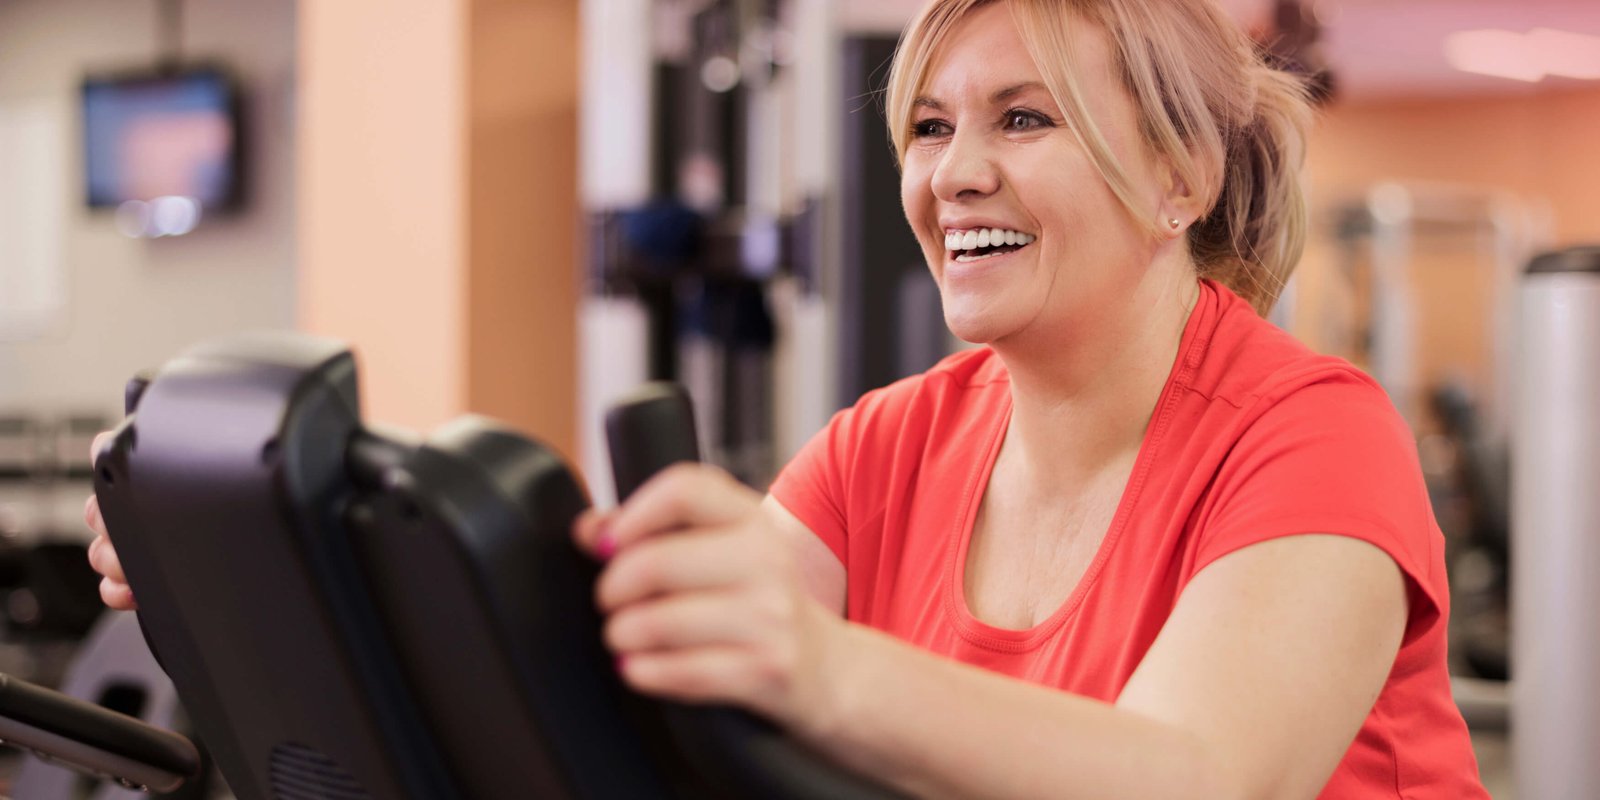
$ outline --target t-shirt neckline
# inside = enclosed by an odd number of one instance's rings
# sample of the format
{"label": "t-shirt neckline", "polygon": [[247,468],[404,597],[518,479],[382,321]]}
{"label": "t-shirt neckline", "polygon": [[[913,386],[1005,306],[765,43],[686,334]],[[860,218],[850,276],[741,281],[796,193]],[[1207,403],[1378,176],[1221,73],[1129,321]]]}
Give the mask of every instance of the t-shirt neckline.
{"label": "t-shirt neckline", "polygon": [[1171,419],[1181,387],[1187,386],[1204,355],[1220,304],[1219,289],[1209,280],[1202,278],[1196,304],[1180,338],[1180,346],[1141,444],[1132,470],[1106,534],[1090,564],[1068,597],[1050,616],[1033,627],[1021,629],[1003,628],[979,620],[971,611],[965,598],[964,583],[966,563],[979,505],[993,471],[1013,411],[1007,381],[1003,409],[989,429],[982,459],[976,459],[965,483],[964,493],[949,541],[943,591],[945,612],[959,635],[969,643],[990,650],[1017,653],[1034,650],[1050,639],[1081,607],[1113,553],[1140,494]]}

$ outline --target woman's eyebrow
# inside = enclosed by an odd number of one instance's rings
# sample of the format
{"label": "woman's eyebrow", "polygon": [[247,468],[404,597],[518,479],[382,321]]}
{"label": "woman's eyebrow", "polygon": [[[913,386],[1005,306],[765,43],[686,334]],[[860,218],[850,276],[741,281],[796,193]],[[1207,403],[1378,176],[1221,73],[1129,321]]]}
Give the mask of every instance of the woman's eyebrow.
{"label": "woman's eyebrow", "polygon": [[1030,81],[1009,86],[994,93],[990,99],[991,103],[1001,103],[1029,90],[1046,90],[1047,88],[1043,83],[1036,81]]}
{"label": "woman's eyebrow", "polygon": [[[1042,83],[1037,81],[1029,81],[1008,86],[997,91],[990,96],[990,104],[998,104],[1004,102],[1018,95],[1031,90],[1044,90],[1048,88]],[[915,98],[912,103],[913,107],[922,107],[942,112],[946,110],[944,104],[937,99],[924,95]]]}

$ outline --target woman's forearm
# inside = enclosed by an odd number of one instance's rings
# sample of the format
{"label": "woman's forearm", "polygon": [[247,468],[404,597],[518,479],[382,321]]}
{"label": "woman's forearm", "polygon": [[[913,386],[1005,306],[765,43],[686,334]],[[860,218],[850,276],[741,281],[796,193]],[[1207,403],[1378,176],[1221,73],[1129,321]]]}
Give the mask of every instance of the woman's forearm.
{"label": "woman's forearm", "polygon": [[845,626],[828,658],[832,701],[800,736],[817,749],[845,765],[921,798],[1227,798],[1232,794],[1214,757],[1197,737],[1177,727],[1096,701],[1024,682],[929,654],[878,632],[853,624]]}

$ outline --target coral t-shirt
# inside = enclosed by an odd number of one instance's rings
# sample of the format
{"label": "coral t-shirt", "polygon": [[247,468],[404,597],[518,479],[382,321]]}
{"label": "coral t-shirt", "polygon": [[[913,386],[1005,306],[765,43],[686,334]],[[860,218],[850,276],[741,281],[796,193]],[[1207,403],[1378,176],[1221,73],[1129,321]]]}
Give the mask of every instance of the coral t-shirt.
{"label": "coral t-shirt", "polygon": [[999,629],[975,618],[966,606],[962,577],[974,520],[1012,411],[1007,371],[987,347],[958,353],[924,373],[872,392],[834,418],[779,475],[770,492],[837,554],[847,571],[847,617],[939,654],[1029,681],[1109,702],[1115,701],[1191,579],[1218,557],[1267,539],[1306,533],[1342,534],[1369,542],[1389,554],[1409,579],[1410,615],[1393,671],[1321,798],[1485,798],[1463,719],[1452,700],[1446,665],[1447,590],[1442,537],[1433,517],[1410,432],[1380,387],[1346,361],[1318,355],[1258,316],[1249,305],[1215,282],[1204,281],[1169,377],[1158,400],[1126,488],[1098,552],[1068,599],[1047,620],[1027,630]]}

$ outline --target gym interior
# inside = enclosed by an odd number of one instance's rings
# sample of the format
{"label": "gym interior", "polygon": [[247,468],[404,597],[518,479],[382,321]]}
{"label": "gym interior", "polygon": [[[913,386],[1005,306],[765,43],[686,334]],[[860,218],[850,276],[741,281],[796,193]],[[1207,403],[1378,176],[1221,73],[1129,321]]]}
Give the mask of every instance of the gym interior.
{"label": "gym interior", "polygon": [[[945,328],[939,290],[904,219],[883,100],[890,56],[921,0],[281,0],[2,0],[0,33],[0,674],[96,703],[206,743],[129,613],[105,610],[85,554],[84,500],[98,489],[90,441],[117,426],[173,359],[265,332],[301,334],[314,360],[353,352],[363,419],[422,435],[474,414],[535,439],[569,467],[596,506],[617,502],[607,410],[646,381],[677,381],[692,399],[690,448],[758,490],[840,409],[967,346]],[[1600,797],[1600,385],[1600,3],[1574,0],[1219,0],[1259,46],[1310,81],[1316,106],[1303,173],[1309,214],[1305,252],[1269,320],[1315,351],[1347,359],[1377,380],[1410,427],[1445,550],[1452,599],[1448,643],[1453,695],[1470,730],[1483,784],[1496,799]],[[133,797],[133,790],[75,769],[59,734],[23,748],[0,747],[0,796],[47,799]],[[157,797],[233,798],[222,770],[208,758],[201,774]],[[283,798],[385,797],[361,786],[297,789],[253,775]]]}

